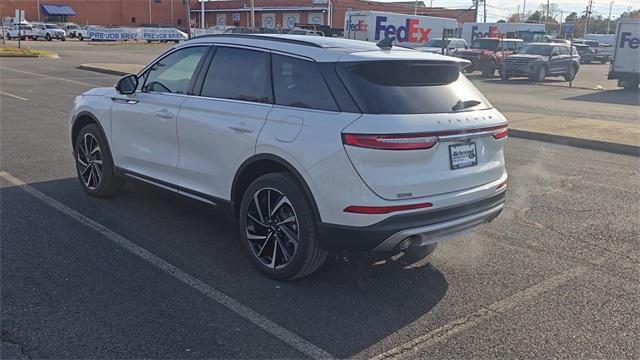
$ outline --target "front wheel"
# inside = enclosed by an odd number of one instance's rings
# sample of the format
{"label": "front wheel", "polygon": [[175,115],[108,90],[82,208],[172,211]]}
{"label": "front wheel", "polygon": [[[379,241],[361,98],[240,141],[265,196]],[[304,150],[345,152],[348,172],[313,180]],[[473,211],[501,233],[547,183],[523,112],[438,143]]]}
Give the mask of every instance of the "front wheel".
{"label": "front wheel", "polygon": [[123,184],[122,179],[118,178],[114,171],[114,165],[108,144],[99,128],[96,124],[90,124],[82,128],[76,140],[75,149],[75,159],[77,172],[82,188],[89,194],[96,197],[107,197],[115,195],[121,188]]}
{"label": "front wheel", "polygon": [[494,61],[490,61],[483,65],[482,70],[482,74],[483,78],[490,78],[495,76],[496,67],[496,63]]}
{"label": "front wheel", "polygon": [[77,37],[79,41],[83,41],[83,39],[84,39],[82,34],[79,34]]}
{"label": "front wheel", "polygon": [[573,81],[575,78],[577,73],[576,66],[572,65],[571,65],[568,70],[566,74],[564,76],[565,81]]}
{"label": "front wheel", "polygon": [[48,41],[52,41],[52,39],[51,35],[47,33],[45,36],[45,39]]}
{"label": "front wheel", "polygon": [[293,176],[287,173],[271,173],[262,176],[253,181],[245,191],[240,205],[239,220],[241,238],[248,248],[252,260],[262,272],[275,279],[282,280],[301,278],[314,272],[323,264],[327,256],[327,252],[320,247],[316,225],[316,221],[312,206],[302,187]]}
{"label": "front wheel", "polygon": [[544,66],[540,66],[537,72],[531,78],[532,81],[538,82],[542,82],[545,80],[546,76],[546,67]]}

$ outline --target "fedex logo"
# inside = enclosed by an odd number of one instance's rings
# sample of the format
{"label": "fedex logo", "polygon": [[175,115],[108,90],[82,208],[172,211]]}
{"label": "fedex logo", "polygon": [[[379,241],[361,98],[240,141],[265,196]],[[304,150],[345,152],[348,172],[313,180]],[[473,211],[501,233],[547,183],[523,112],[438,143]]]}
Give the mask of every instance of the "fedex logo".
{"label": "fedex logo", "polygon": [[368,25],[367,25],[365,20],[358,20],[358,22],[357,23],[353,23],[349,22],[348,25],[348,31],[361,31],[366,32],[368,29]]}
{"label": "fedex logo", "polygon": [[625,44],[629,43],[628,44],[628,47],[632,49],[638,49],[640,46],[640,38],[630,36],[633,34],[630,32],[622,32],[621,35],[619,46],[619,48],[625,48]]}
{"label": "fedex logo", "polygon": [[476,38],[497,37],[498,37],[498,35],[497,26],[489,26],[489,32],[487,32],[483,33],[482,31],[478,31],[478,26],[474,25],[473,27],[472,25],[472,32],[471,41],[475,40]]}
{"label": "fedex logo", "polygon": [[429,35],[432,29],[430,28],[423,28],[419,27],[419,19],[407,19],[404,26],[387,25],[387,16],[376,16],[375,36],[375,40],[380,40],[381,36],[381,33],[384,33],[384,38],[395,37],[397,42],[417,42],[421,43],[429,40]]}

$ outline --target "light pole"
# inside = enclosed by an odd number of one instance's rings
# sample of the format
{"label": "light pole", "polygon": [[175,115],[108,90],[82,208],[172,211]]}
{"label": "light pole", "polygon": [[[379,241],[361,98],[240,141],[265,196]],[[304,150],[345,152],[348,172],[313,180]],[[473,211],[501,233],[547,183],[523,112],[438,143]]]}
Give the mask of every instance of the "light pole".
{"label": "light pole", "polygon": [[41,20],[40,15],[40,0],[37,0],[37,12],[38,16],[37,14],[38,22],[42,21]]}
{"label": "light pole", "polygon": [[151,7],[151,0],[148,0],[148,4],[149,20],[149,24],[152,24]]}
{"label": "light pole", "polygon": [[609,13],[607,21],[607,34],[609,34],[610,30],[610,24],[612,9],[612,7],[614,3],[614,1],[611,1],[610,4]]}
{"label": "light pole", "polygon": [[204,0],[200,0],[201,4],[201,14],[200,19],[201,25],[201,29],[204,29],[205,27],[205,11]]}
{"label": "light pole", "polygon": [[526,0],[523,0],[523,7],[522,18],[523,20],[521,21],[526,21],[524,20],[525,18],[526,4]]}

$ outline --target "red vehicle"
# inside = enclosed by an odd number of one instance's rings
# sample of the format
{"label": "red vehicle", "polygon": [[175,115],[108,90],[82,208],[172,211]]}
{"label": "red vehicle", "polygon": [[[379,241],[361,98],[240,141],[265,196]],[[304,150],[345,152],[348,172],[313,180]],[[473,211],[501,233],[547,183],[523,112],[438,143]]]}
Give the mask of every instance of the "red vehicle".
{"label": "red vehicle", "polygon": [[471,65],[464,70],[470,72],[478,70],[482,71],[482,77],[494,77],[496,69],[501,66],[503,56],[508,56],[517,52],[523,45],[523,40],[519,39],[482,38],[481,38],[478,38],[473,41],[469,49],[463,50],[458,50],[455,54],[456,57],[462,58],[471,61]]}

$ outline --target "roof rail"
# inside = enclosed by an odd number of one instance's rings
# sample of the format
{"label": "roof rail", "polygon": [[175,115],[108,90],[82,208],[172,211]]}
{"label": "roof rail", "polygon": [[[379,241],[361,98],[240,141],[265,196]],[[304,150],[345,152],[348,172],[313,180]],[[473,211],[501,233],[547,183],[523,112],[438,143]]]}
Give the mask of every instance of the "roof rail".
{"label": "roof rail", "polygon": [[275,41],[306,46],[310,46],[314,47],[323,48],[321,45],[308,41],[301,40],[281,37],[277,36],[272,36],[273,34],[214,34],[206,34],[190,38],[190,40],[206,38],[224,38],[229,37],[234,38],[248,38],[260,40]]}

